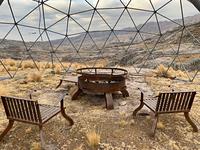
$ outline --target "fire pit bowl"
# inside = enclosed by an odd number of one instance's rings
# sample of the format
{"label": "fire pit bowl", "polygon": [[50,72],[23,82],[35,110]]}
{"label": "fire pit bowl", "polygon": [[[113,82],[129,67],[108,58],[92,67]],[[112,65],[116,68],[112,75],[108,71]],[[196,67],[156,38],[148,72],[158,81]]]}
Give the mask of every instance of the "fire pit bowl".
{"label": "fire pit bowl", "polygon": [[88,93],[93,93],[95,94],[100,93],[105,94],[106,104],[107,109],[111,109],[115,108],[113,106],[112,92],[113,93],[120,90],[124,98],[130,95],[126,89],[126,85],[125,81],[128,73],[127,70],[119,68],[98,68],[93,67],[91,68],[82,68],[77,70],[76,72],[81,75],[78,78],[78,88],[77,92],[74,93],[74,95],[73,99],[77,99],[77,96],[82,92]]}

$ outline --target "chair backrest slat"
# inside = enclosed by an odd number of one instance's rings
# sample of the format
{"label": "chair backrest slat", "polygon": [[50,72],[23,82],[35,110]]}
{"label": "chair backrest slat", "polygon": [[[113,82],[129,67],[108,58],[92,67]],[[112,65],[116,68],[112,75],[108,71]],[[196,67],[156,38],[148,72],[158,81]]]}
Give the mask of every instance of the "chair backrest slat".
{"label": "chair backrest slat", "polygon": [[179,102],[176,108],[176,110],[182,109],[181,108],[183,101],[182,100],[184,96],[184,93],[180,93],[180,96],[178,100]]}
{"label": "chair backrest slat", "polygon": [[[161,102],[157,104],[157,109],[161,110],[163,106],[164,101],[161,101]],[[164,96],[164,94],[160,95],[159,94],[158,100],[159,102],[161,98],[162,100]]]}
{"label": "chair backrest slat", "polygon": [[177,99],[174,104],[173,110],[178,110],[178,106],[180,105],[180,101],[181,93],[177,93],[176,95],[176,99]]}
{"label": "chair backrest slat", "polygon": [[181,109],[185,109],[185,107],[187,103],[187,101],[189,101],[189,99],[188,99],[190,94],[191,93],[185,93],[183,97],[183,102],[181,108]]}
{"label": "chair backrest slat", "polygon": [[24,113],[24,117],[29,120],[31,120],[30,114],[29,110],[30,112],[28,105],[28,101],[21,101],[22,105],[23,106],[25,106],[21,109],[23,109],[23,111],[27,113]]}
{"label": "chair backrest slat", "polygon": [[11,97],[7,97],[1,96],[2,100],[5,110],[7,117],[10,119],[21,121],[36,123],[40,123],[41,119],[40,114],[40,112],[38,108],[38,102],[36,101],[23,99]]}
{"label": "chair backrest slat", "polygon": [[20,110],[19,112],[17,102],[15,99],[14,101],[12,101],[14,107],[13,107],[15,111],[15,114],[17,118],[21,118],[20,114]]}
{"label": "chair backrest slat", "polygon": [[169,93],[160,93],[158,99],[158,101],[156,109],[157,112],[177,112],[186,111],[190,111],[196,92],[173,92]]}

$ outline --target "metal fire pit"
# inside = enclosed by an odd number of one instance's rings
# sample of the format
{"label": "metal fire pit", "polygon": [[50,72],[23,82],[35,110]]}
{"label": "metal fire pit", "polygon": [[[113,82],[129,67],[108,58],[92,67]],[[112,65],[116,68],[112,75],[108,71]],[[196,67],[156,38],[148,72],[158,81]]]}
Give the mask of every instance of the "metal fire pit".
{"label": "metal fire pit", "polygon": [[72,100],[75,100],[82,92],[87,93],[92,93],[96,94],[101,93],[105,95],[106,104],[106,108],[109,109],[113,109],[113,102],[112,93],[116,92],[117,91],[121,91],[123,97],[128,97],[129,95],[128,91],[126,89],[126,85],[125,81],[127,76],[127,70],[119,68],[97,68],[91,67],[93,68],[82,68],[77,70],[77,73],[81,75],[78,78],[78,88],[76,92],[72,95]]}

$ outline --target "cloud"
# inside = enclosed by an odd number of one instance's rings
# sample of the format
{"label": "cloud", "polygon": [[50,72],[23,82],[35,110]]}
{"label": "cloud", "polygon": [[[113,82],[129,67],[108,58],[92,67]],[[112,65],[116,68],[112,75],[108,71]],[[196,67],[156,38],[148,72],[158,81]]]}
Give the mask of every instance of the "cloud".
{"label": "cloud", "polygon": [[[92,16],[93,10],[86,12],[83,11],[92,9],[92,7],[87,3],[88,1],[92,6],[96,6],[97,0],[87,0],[87,2],[85,0],[72,0],[70,12],[72,18],[82,25],[86,29],[87,29]],[[47,27],[53,24],[58,21],[62,18],[67,16],[61,12],[68,13],[70,0],[49,0],[44,7],[45,11],[45,19]],[[123,9],[101,9],[104,8],[108,8],[123,7],[123,4],[118,0],[100,0],[97,6],[97,8],[100,13],[109,25],[112,27],[115,25]],[[17,21],[24,17],[24,16],[38,5],[37,3],[31,0],[14,0],[10,1],[17,20]],[[180,0],[172,0],[168,5],[159,10],[159,13],[164,15],[170,18],[170,19],[174,19],[181,18],[180,4]],[[145,11],[129,9],[130,13],[137,25],[145,22],[152,13],[145,12]],[[12,16],[9,9],[8,5],[5,0],[1,6],[0,13],[0,22],[13,22]],[[133,8],[137,8],[150,10],[154,11],[149,0],[132,0],[128,6],[128,7]],[[30,25],[37,27],[39,22],[39,9],[37,9],[23,20],[21,23],[23,24]],[[104,21],[103,21],[96,12],[90,30],[108,29],[108,28]],[[195,15],[193,14],[199,13],[193,5],[186,0],[183,0],[184,16]],[[134,27],[129,16],[126,11],[123,16],[118,23],[117,28]],[[64,19],[51,28],[53,30],[65,34],[64,32],[66,27],[66,19]],[[70,26],[70,33],[81,32],[84,30],[70,18],[69,28]],[[156,10],[163,5],[170,0],[151,0]],[[5,30],[0,25],[0,40],[5,34]],[[121,0],[125,5],[128,4],[129,0]],[[31,32],[32,29],[28,29],[23,31]],[[162,17],[158,17],[162,21],[166,20]],[[44,26],[43,22],[41,22],[41,26]],[[46,5],[54,7],[54,9]],[[154,16],[153,21],[156,20]],[[29,39],[32,40],[30,35]],[[82,11],[84,12],[76,14]],[[61,10],[62,12],[57,11]],[[15,36],[12,37],[15,38]]]}

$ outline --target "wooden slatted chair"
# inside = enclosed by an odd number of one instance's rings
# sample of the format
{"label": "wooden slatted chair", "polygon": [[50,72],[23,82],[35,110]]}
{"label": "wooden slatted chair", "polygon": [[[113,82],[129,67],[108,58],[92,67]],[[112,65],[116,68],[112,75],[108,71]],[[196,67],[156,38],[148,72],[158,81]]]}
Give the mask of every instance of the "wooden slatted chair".
{"label": "wooden slatted chair", "polygon": [[57,84],[56,89],[60,87],[63,82],[75,83],[73,84],[77,85],[78,83],[78,77],[76,76],[67,76],[64,78],[60,79],[60,81],[58,85]]}
{"label": "wooden slatted chair", "polygon": [[134,110],[133,115],[134,116],[136,116],[137,113],[144,105],[148,107],[154,114],[154,122],[152,128],[152,134],[154,137],[156,129],[158,120],[158,116],[159,114],[174,113],[179,113],[183,112],[186,119],[192,127],[194,132],[198,132],[198,128],[197,127],[192,121],[189,116],[189,113],[191,109],[196,93],[197,92],[173,92],[163,93],[159,93],[159,95],[153,98],[144,99],[144,95],[143,91],[139,89],[141,92],[141,98],[139,107]]}
{"label": "wooden slatted chair", "polygon": [[0,136],[0,142],[3,138],[8,132],[12,127],[14,123],[14,121],[17,121],[31,124],[39,126],[41,142],[43,146],[44,142],[42,129],[44,124],[53,117],[57,115],[57,114],[61,112],[62,116],[68,120],[71,127],[74,123],[73,121],[67,114],[66,116],[64,105],[64,95],[60,101],[60,107],[58,106],[53,106],[41,104],[38,104],[38,101],[34,101],[30,99],[24,99],[12,97],[1,96],[6,115],[9,122],[7,127]]}

